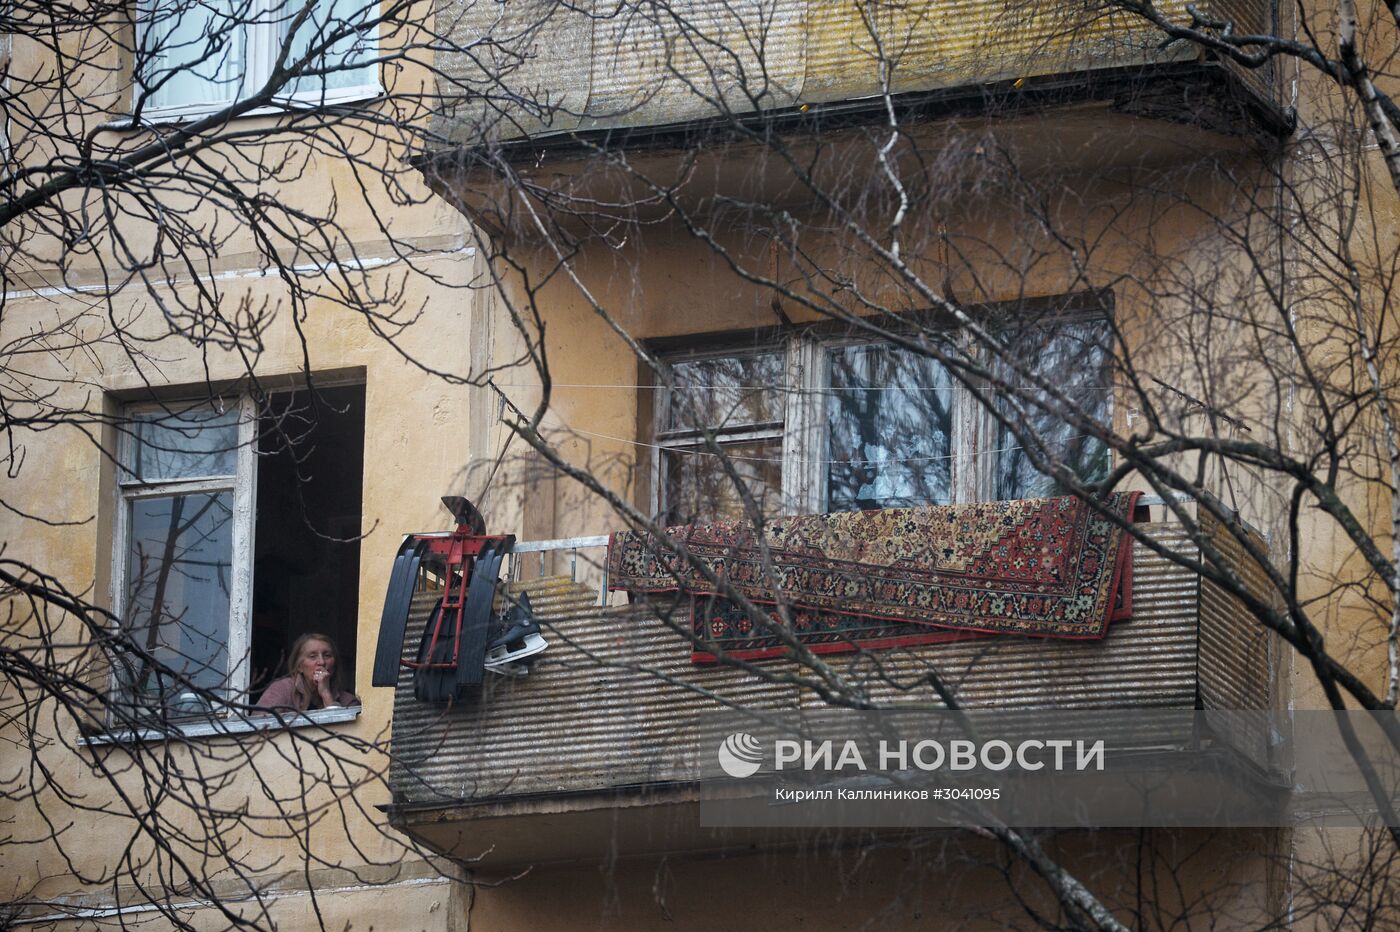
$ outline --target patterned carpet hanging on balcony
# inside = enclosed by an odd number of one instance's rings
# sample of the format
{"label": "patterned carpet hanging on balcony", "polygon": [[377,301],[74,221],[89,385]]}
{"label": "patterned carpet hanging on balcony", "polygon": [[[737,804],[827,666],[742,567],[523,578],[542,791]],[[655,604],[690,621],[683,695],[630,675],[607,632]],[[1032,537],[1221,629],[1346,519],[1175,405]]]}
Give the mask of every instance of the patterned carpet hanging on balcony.
{"label": "patterned carpet hanging on balcony", "polygon": [[[1111,621],[1126,619],[1131,611],[1131,542],[1112,520],[1073,496],[918,508],[796,516],[771,520],[762,531],[772,570],[765,571],[764,550],[749,524],[728,522],[670,528],[667,533],[700,564],[752,602],[770,611],[768,623],[757,623],[690,562],[649,535],[618,531],[610,537],[608,556],[609,588],[649,595],[671,593],[698,639],[744,660],[784,655],[792,638],[818,653],[933,643],[986,634],[1006,634],[1065,639],[1103,638]],[[1131,521],[1139,492],[1112,493],[1103,503],[1108,513]],[[793,625],[781,631],[775,589],[786,603]],[[714,661],[714,652],[697,647],[691,658],[697,662]]]}

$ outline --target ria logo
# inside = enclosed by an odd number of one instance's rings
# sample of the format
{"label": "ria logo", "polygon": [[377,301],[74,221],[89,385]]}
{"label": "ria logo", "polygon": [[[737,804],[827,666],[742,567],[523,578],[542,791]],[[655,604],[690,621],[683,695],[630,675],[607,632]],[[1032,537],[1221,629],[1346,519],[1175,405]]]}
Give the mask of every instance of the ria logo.
{"label": "ria logo", "polygon": [[759,770],[763,759],[762,747],[759,741],[748,733],[734,733],[727,737],[720,746],[718,752],[718,761],[724,772],[733,778],[743,778],[751,776]]}

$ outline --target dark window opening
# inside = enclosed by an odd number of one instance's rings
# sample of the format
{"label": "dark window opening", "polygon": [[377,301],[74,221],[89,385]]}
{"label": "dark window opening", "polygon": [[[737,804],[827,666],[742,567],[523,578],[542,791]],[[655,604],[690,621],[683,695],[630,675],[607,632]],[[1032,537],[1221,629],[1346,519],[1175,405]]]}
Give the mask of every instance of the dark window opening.
{"label": "dark window opening", "polygon": [[269,682],[286,673],[290,648],[299,636],[312,631],[329,635],[338,647],[338,687],[354,692],[360,548],[365,404],[363,386],[346,386],[286,393],[274,395],[259,422],[249,697],[256,699]]}

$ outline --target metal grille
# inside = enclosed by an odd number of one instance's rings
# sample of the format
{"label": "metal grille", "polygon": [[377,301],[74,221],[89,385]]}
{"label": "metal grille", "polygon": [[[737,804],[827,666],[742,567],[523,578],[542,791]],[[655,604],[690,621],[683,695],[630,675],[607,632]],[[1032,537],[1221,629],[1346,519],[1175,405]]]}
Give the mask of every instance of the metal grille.
{"label": "metal grille", "polygon": [[[1218,0],[1205,8],[1218,19],[1232,23],[1234,35],[1263,34],[1279,34],[1278,8],[1274,0]],[[1270,59],[1259,68],[1251,69],[1229,62],[1227,66],[1250,90],[1267,100],[1276,100],[1277,96],[1274,61]]]}
{"label": "metal grille", "polygon": [[[527,677],[519,679],[489,675],[481,695],[448,709],[414,700],[410,673],[402,674],[395,701],[393,785],[397,802],[427,803],[589,790],[687,779],[694,772],[691,728],[695,712],[719,703],[677,683],[684,682],[749,707],[779,709],[796,705],[791,687],[760,682],[734,669],[692,667],[685,643],[661,621],[640,609],[600,609],[592,589],[559,576],[510,584],[510,591],[527,591],[550,645]],[[416,612],[425,618],[431,599],[420,603]]]}
{"label": "metal grille", "polygon": [[[396,803],[443,804],[643,786],[689,780],[693,774],[694,716],[725,701],[752,710],[819,708],[821,699],[734,669],[691,665],[687,640],[643,607],[600,608],[595,590],[560,576],[510,583],[511,591],[528,591],[551,644],[525,679],[489,676],[482,694],[449,708],[416,702],[407,670],[400,680],[395,703],[392,784]],[[1136,543],[1133,617],[1096,642],[992,638],[826,659],[881,705],[940,704],[928,684],[901,690],[934,668],[968,708],[1197,708],[1198,702],[1206,708],[1264,708],[1270,697],[1269,639],[1236,603],[1180,566]],[[1151,529],[1153,540],[1193,558],[1199,551],[1178,523],[1160,523]],[[416,599],[409,631],[417,635],[436,596],[428,593]],[[1263,751],[1266,734],[1239,734],[1252,758]],[[774,673],[793,672],[791,663],[764,662]],[[1243,566],[1241,550],[1227,550],[1231,559]]]}
{"label": "metal grille", "polygon": [[[1113,625],[1104,640],[1083,642],[1036,638],[994,637],[854,656],[847,664],[850,674],[864,683],[878,703],[943,705],[930,685],[912,691],[894,685],[915,683],[933,669],[951,688],[957,700],[966,707],[1006,709],[1038,708],[1089,709],[1121,706],[1188,709],[1196,703],[1196,577],[1139,544],[1134,551],[1133,615],[1131,621]],[[1167,547],[1191,554],[1195,550],[1179,525],[1165,525],[1152,531],[1153,537]],[[804,707],[821,700],[804,698]]]}
{"label": "metal grille", "polygon": [[[1277,658],[1277,639],[1248,612],[1241,600],[1213,582],[1202,578],[1200,600],[1200,636],[1199,688],[1201,709],[1210,710],[1265,710],[1271,708]],[[1264,572],[1246,553],[1242,545],[1210,515],[1202,513],[1198,521],[1231,570],[1238,574],[1251,594],[1268,605],[1270,588]],[[1267,768],[1271,760],[1271,737],[1268,720],[1259,716],[1224,716],[1217,726],[1224,729],[1223,739],[1261,767]],[[1256,545],[1262,548],[1264,543],[1255,535],[1249,534]]]}
{"label": "metal grille", "polygon": [[[809,0],[695,0],[667,5],[594,4],[591,14],[545,0],[519,0],[510,4],[480,4],[462,0],[437,0],[436,20],[459,47],[472,49],[487,35],[501,45],[500,57],[512,61],[509,71],[491,76],[468,54],[443,55],[438,63],[447,77],[465,83],[443,87],[444,94],[460,96],[459,110],[438,127],[449,137],[481,122],[498,127],[501,137],[607,127],[666,125],[722,114],[866,98],[883,93],[882,69],[893,93],[982,86],[1002,81],[1197,59],[1197,51],[1185,42],[1163,46],[1159,32],[1126,13],[1087,15],[1082,5],[1010,5],[989,0],[942,0],[938,3],[860,5]],[[1270,30],[1275,24],[1273,0],[1219,0],[1202,8],[1236,24],[1236,32]],[[511,107],[498,92],[488,108],[464,90],[495,77],[525,100],[547,99],[553,106],[544,117],[523,105]],[[1268,66],[1259,70],[1234,69],[1256,93],[1268,94],[1273,82]],[[1176,21],[1187,21],[1186,0],[1164,0],[1156,9]],[[491,109],[506,106],[509,120]]]}

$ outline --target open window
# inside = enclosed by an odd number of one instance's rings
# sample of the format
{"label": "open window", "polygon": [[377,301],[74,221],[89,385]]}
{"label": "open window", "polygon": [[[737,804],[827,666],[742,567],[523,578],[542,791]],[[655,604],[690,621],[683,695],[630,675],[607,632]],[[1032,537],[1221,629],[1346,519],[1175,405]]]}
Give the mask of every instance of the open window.
{"label": "open window", "polygon": [[208,705],[187,683],[232,700],[253,699],[267,682],[285,670],[288,649],[297,636],[310,630],[331,635],[339,648],[342,683],[354,683],[364,423],[364,390],[361,384],[271,394],[260,409],[249,396],[128,407],[127,429],[119,448],[119,496],[113,576],[116,611],[136,640],[158,663],[131,661],[116,673],[118,695],[133,713],[179,717],[208,715]]}
{"label": "open window", "polygon": [[[699,347],[665,347],[669,374],[657,397],[657,512],[669,524],[743,517],[743,504],[716,444],[766,514],[850,511],[1000,499],[1034,498],[1065,494],[1057,482],[1038,471],[1014,435],[935,359],[901,345],[811,328],[770,338],[749,336],[742,342],[718,340]],[[1112,419],[1111,331],[1103,304],[1096,299],[1064,307],[987,311],[989,327],[999,318],[1012,321],[998,328],[1014,356],[1068,395],[1077,408],[1105,425]],[[1004,396],[995,406],[1005,418],[1028,417],[1034,433],[1084,481],[1097,481],[1107,476],[1112,461],[1105,445],[1091,433],[1023,405],[1021,415]],[[954,344],[965,336],[950,328],[920,335]],[[998,381],[1010,382],[1012,374],[995,366]]]}

